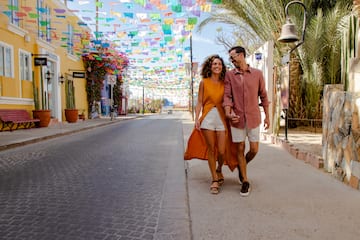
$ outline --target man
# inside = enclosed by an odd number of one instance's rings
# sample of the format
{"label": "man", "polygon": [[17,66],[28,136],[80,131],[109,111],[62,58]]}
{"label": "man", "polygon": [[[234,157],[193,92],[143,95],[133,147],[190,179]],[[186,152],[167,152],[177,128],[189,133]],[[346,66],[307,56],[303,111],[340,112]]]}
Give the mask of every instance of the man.
{"label": "man", "polygon": [[[264,128],[268,129],[270,125],[268,110],[269,103],[265,86],[263,74],[260,70],[250,67],[246,62],[246,52],[244,48],[240,46],[230,48],[229,52],[230,60],[233,64],[235,68],[227,72],[225,76],[224,89],[224,105],[226,117],[230,120],[231,128],[232,140],[236,146],[236,155],[239,165],[239,179],[242,184],[240,192],[241,196],[248,196],[251,189],[247,174],[247,163],[251,161],[256,155],[258,151],[261,119],[261,115],[259,107],[259,97],[265,113]],[[250,147],[245,156],[245,140],[247,136]]]}

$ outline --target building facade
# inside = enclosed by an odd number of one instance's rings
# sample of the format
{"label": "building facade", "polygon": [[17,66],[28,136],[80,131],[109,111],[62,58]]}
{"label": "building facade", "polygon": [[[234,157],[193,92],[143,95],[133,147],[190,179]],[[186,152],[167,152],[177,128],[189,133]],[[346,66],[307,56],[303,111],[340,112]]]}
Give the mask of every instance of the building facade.
{"label": "building facade", "polygon": [[75,108],[87,113],[86,85],[85,78],[77,77],[74,73],[85,72],[81,56],[81,52],[84,43],[89,40],[90,29],[81,23],[78,17],[66,8],[63,2],[55,0],[30,0],[26,1],[10,0],[1,2],[0,23],[0,109],[25,109],[30,112],[36,108],[51,110],[51,117],[60,121],[64,120],[64,111],[69,91],[75,96]]}

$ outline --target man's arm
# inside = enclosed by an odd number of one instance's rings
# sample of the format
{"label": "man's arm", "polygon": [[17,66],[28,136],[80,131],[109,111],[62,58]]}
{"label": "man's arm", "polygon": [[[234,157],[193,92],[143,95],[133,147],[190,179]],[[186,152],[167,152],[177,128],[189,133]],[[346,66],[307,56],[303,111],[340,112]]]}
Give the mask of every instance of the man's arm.
{"label": "man's arm", "polygon": [[267,93],[265,86],[265,81],[263,76],[261,73],[260,85],[260,89],[259,94],[261,102],[261,104],[264,110],[265,114],[264,125],[264,129],[267,130],[270,126],[269,108],[269,103]]}
{"label": "man's arm", "polygon": [[231,82],[229,77],[229,73],[226,73],[224,83],[224,99],[223,104],[226,118],[230,120],[231,122],[235,123],[239,122],[239,117],[234,113],[233,108],[233,102],[232,93]]}

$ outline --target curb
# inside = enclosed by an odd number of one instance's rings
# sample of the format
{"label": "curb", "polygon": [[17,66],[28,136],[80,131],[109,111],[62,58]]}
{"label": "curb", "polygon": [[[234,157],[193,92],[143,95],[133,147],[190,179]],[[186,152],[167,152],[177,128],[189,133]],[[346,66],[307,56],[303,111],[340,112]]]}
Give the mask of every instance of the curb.
{"label": "curb", "polygon": [[[91,126],[82,127],[77,129],[69,130],[65,132],[59,133],[51,134],[44,136],[36,137],[32,139],[23,141],[0,146],[0,151],[8,150],[14,148],[22,146],[47,140],[55,138],[72,134],[87,130],[93,129],[94,128],[106,126],[117,123],[124,120],[128,120],[126,119],[121,119],[117,121],[115,121],[103,122],[95,124]],[[129,118],[127,119],[131,119],[133,118]]]}
{"label": "curb", "polygon": [[324,166],[324,162],[323,157],[310,152],[304,151],[298,148],[293,144],[290,143],[290,142],[275,136],[270,135],[263,132],[263,136],[264,140],[270,141],[270,143],[281,146],[281,147],[287,151],[294,157],[305,162],[318,169],[322,169]]}

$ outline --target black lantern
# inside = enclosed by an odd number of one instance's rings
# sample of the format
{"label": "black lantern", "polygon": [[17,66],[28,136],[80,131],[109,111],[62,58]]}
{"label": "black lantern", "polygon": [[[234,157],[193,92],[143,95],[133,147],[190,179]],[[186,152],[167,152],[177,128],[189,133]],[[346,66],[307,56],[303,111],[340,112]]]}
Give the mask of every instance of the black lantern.
{"label": "black lantern", "polygon": [[64,77],[61,73],[61,76],[59,77],[59,81],[62,85],[64,82]]}
{"label": "black lantern", "polygon": [[51,82],[51,74],[49,70],[46,72],[46,78],[49,85]]}

